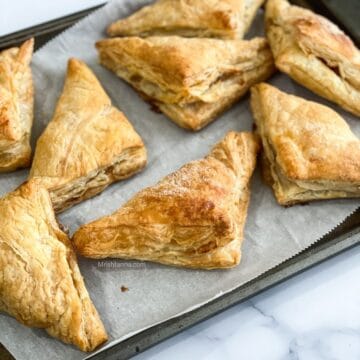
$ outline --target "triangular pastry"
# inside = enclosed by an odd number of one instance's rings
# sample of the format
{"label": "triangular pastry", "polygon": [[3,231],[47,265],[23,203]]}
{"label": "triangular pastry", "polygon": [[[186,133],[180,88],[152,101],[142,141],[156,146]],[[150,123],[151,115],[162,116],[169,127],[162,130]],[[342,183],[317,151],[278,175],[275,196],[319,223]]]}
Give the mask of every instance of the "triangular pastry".
{"label": "triangular pastry", "polygon": [[172,37],[152,37],[144,39],[136,37],[108,39],[102,40],[96,44],[99,54],[101,64],[113,71],[120,77],[131,84],[142,96],[156,106],[176,123],[181,126],[192,130],[198,130],[213,120],[246,93],[250,86],[267,78],[274,72],[274,67],[272,55],[266,40],[260,37],[249,41],[239,40],[191,39],[174,36]]}
{"label": "triangular pastry", "polygon": [[265,0],[159,0],[154,3],[144,7],[127,18],[118,20],[109,26],[107,30],[109,36],[138,36],[142,37],[156,35],[175,35],[187,37],[210,37],[228,39],[241,39],[250,26],[255,16],[258,9]]}
{"label": "triangular pastry", "polygon": [[249,199],[249,181],[255,167],[257,153],[259,149],[258,139],[251,133],[241,133],[231,132],[215,146],[208,156],[203,159],[191,162],[166,177],[154,186],[142,190],[115,213],[83,226],[74,235],[73,242],[77,249],[83,256],[95,258],[115,257],[153,261],[171,265],[208,269],[233,267],[240,262],[241,246]]}
{"label": "triangular pastry", "polygon": [[140,137],[126,118],[121,112],[111,105],[111,101],[90,69],[81,61],[74,59],[70,59],[63,92],[57,104],[53,118],[38,140],[31,170],[30,178],[41,177],[43,185],[50,191],[55,211],[61,211],[81,201],[99,193],[112,182],[127,178],[142,169],[146,163],[146,150]]}
{"label": "triangular pastry", "polygon": [[360,52],[349,38],[335,25],[323,17],[315,14],[309,10],[290,5],[286,0],[268,0],[266,8],[266,33],[272,49],[277,67],[292,78],[315,93],[337,104],[356,115],[360,117]]}
{"label": "triangular pastry", "polygon": [[9,314],[25,325],[45,329],[50,335],[63,341],[77,346],[84,351],[90,351],[107,340],[107,336],[103,325],[87,291],[78,267],[76,257],[68,236],[60,229],[53,212],[51,201],[48,192],[35,181],[24,183],[20,188],[0,199],[0,310]]}
{"label": "triangular pastry", "polygon": [[30,39],[23,43],[19,48],[15,47],[0,52],[0,172],[6,172],[29,166],[31,157],[30,136],[33,119],[33,110],[34,96],[32,74],[30,64],[33,52],[34,40]]}
{"label": "triangular pastry", "polygon": [[263,148],[265,177],[271,182],[276,198],[281,205],[288,205],[322,199],[345,198],[353,198],[360,197],[360,141],[353,133],[343,118],[334,111],[326,106],[287,94],[267,84],[258,84],[251,89],[251,106],[259,134],[262,140]]}

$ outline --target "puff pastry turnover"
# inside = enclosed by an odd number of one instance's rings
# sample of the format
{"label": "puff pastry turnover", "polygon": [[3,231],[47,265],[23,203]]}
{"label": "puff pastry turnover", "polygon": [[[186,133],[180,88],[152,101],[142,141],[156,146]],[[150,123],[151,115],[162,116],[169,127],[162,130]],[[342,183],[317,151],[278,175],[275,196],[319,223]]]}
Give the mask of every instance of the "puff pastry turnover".
{"label": "puff pastry turnover", "polygon": [[249,181],[255,166],[259,144],[257,138],[251,133],[240,133],[230,132],[223,140],[216,145],[208,156],[203,159],[191,162],[166,177],[157,184],[141,191],[115,213],[83,226],[74,235],[73,242],[80,253],[86,257],[97,258],[114,257],[147,260],[172,265],[208,269],[233,267],[239,263],[241,254],[240,250],[249,199]]}
{"label": "puff pastry turnover", "polygon": [[30,64],[33,52],[34,40],[30,39],[17,48],[16,47],[5,50],[0,53],[0,172],[14,171],[18,168],[27,167],[30,165],[31,152],[30,141],[30,136],[33,119],[33,107],[34,99],[32,74]]}
{"label": "puff pastry turnover", "polygon": [[349,38],[336,26],[321,16],[317,15],[306,9],[291,5],[285,0],[268,0],[266,8],[266,32],[275,58],[276,66],[295,80],[317,94],[337,104],[356,115],[360,117],[360,52]]}
{"label": "puff pastry turnover", "polygon": [[70,240],[60,228],[55,218],[48,192],[35,181],[30,181],[0,200],[0,310],[9,314],[25,325],[45,329],[50,335],[59,339],[66,343],[74,344],[84,351],[90,351],[108,339],[102,323],[85,287]]}
{"label": "puff pastry turnover", "polygon": [[272,55],[266,40],[262,38],[256,38],[250,41],[236,40],[201,39],[192,39],[174,36],[170,37],[151,37],[144,39],[136,37],[108,39],[100,41],[96,44],[99,54],[101,64],[113,71],[119,76],[132,85],[142,96],[156,106],[176,123],[185,128],[193,130],[198,130],[213,120],[246,93],[250,86],[267,78],[273,73],[274,67]]}
{"label": "puff pastry turnover", "polygon": [[146,163],[146,150],[140,137],[126,118],[121,112],[111,105],[111,101],[90,69],[81,61],[74,59],[70,59],[63,92],[57,104],[53,118],[38,141],[30,174],[30,178],[41,177],[43,185],[49,189],[55,210],[60,211],[99,193],[112,182],[127,178],[142,169]]}
{"label": "puff pastry turnover", "polygon": [[253,87],[251,93],[251,106],[258,130],[262,140],[263,148],[265,177],[272,185],[276,198],[281,205],[289,205],[321,199],[360,197],[360,141],[353,133],[345,121],[333,110],[320,104],[287,94],[267,84],[258,84]]}
{"label": "puff pastry turnover", "polygon": [[152,4],[144,7],[127,18],[119,20],[109,26],[107,31],[109,36],[138,36],[142,37],[156,35],[177,35],[187,37],[213,37],[227,39],[241,39],[250,26],[256,14],[257,9],[261,6],[264,0],[159,0]]}

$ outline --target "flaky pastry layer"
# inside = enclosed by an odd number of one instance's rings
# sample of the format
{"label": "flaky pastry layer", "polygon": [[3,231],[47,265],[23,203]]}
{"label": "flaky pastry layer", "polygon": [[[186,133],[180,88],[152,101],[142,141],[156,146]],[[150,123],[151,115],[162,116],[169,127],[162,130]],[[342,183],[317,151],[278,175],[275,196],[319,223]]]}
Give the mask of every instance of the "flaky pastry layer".
{"label": "flaky pastry layer", "polygon": [[78,267],[75,253],[68,237],[60,228],[55,218],[48,192],[37,181],[33,180],[24,184],[19,188],[0,199],[0,310],[5,312],[14,317],[23,324],[32,327],[43,328],[52,336],[66,343],[72,344],[84,351],[91,351],[107,340],[107,334],[87,291]]}
{"label": "flaky pastry layer", "polygon": [[113,257],[138,259],[158,262],[171,265],[208,269],[233,267],[239,263],[241,252],[240,247],[243,237],[243,232],[249,199],[249,181],[256,164],[256,155],[259,147],[257,138],[251,133],[240,133],[230,132],[222,141],[218,143],[206,158],[191,162],[163,179],[157,184],[141,191],[121,208],[113,214],[83,226],[74,234],[73,241],[78,251],[84,256],[95,258]]}
{"label": "flaky pastry layer", "polygon": [[57,104],[53,118],[38,141],[30,174],[30,178],[39,178],[44,186],[50,191],[55,210],[61,211],[99,193],[111,183],[129,177],[142,169],[146,164],[147,155],[145,147],[141,139],[123,113],[112,106],[111,102],[93,73],[83,62],[72,58],[69,62],[67,76],[62,94]]}
{"label": "flaky pastry layer", "polygon": [[152,37],[145,39],[133,37],[101,40],[96,45],[99,52],[100,62],[132,85],[141,95],[154,104],[180,126],[194,130],[198,130],[207,124],[242,96],[250,86],[269,77],[274,71],[274,67],[272,55],[266,40],[261,38],[256,38],[250,41],[232,40],[227,41],[211,39],[187,39],[174,36],[172,37]]}
{"label": "flaky pastry layer", "polygon": [[360,52],[349,38],[335,25],[325,18],[310,11],[296,6],[292,6],[285,0],[268,0],[266,8],[266,34],[274,55],[276,66],[295,80],[317,94],[339,105],[354,114],[360,117]]}
{"label": "flaky pastry layer", "polygon": [[[51,197],[54,209],[57,213],[63,211],[72,206],[96,195],[100,193],[111,184],[116,181],[123,180],[132,176],[143,169],[146,164],[146,153],[144,148],[136,148],[134,149],[127,149],[116,159],[114,159],[113,164],[102,169],[97,169],[91,172],[85,177],[79,178],[59,187],[51,188]],[[49,183],[54,182],[53,179],[49,179]]]}
{"label": "flaky pastry layer", "polygon": [[30,39],[22,44],[19,48],[14,47],[0,52],[0,172],[8,172],[20,168],[29,166],[31,157],[30,136],[33,119],[33,108],[34,98],[32,74],[30,64],[33,52],[34,40]]}
{"label": "flaky pastry layer", "polygon": [[259,84],[252,87],[251,106],[258,132],[262,140],[264,152],[264,168],[265,176],[272,186],[279,204],[290,205],[311,200],[352,197],[360,197],[360,141],[353,133],[345,121],[334,111],[326,106],[287,94],[267,84]]}

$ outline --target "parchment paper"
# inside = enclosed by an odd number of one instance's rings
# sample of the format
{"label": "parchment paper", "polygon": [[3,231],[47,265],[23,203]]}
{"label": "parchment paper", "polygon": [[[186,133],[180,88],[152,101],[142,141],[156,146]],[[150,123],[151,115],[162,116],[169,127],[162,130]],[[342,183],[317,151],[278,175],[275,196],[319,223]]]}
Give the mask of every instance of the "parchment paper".
{"label": "parchment paper", "polygon": [[[123,262],[119,260],[100,262],[93,260],[79,259],[81,270],[90,294],[101,316],[110,337],[106,347],[141,330],[168,319],[208,301],[241,285],[298,253],[329,231],[359,206],[359,200],[335,200],[285,208],[278,206],[269,187],[262,183],[257,169],[252,180],[252,194],[245,234],[242,262],[236,269],[209,272],[181,269],[140,262]],[[99,196],[74,207],[60,216],[60,221],[68,227],[72,233],[82,224],[114,211],[139,190],[156,182],[188,161],[203,157],[215,143],[223,137],[228,130],[250,130],[253,126],[247,97],[209,126],[198,133],[191,133],[178,127],[162,115],[152,112],[148,104],[141,100],[129,86],[98,64],[94,42],[106,36],[104,30],[109,23],[132,12],[149,1],[125,0],[111,3],[91,15],[49,43],[34,55],[33,66],[36,89],[36,115],[33,134],[34,142],[51,118],[56,101],[61,93],[68,57],[77,57],[85,61],[94,71],[113,101],[127,116],[144,139],[148,152],[148,165],[144,171],[131,179],[114,184]],[[80,359],[88,356],[73,347],[51,338],[43,330],[27,328],[3,313],[0,317],[0,340],[19,360]],[[297,85],[284,75],[277,74],[271,82],[285,91],[324,103],[329,104]],[[27,176],[28,170],[0,176],[0,196],[19,185]],[[360,136],[360,121],[330,104],[343,115],[355,132]],[[263,34],[263,17],[260,12],[248,37]],[[121,292],[121,285],[130,289],[126,292]]]}

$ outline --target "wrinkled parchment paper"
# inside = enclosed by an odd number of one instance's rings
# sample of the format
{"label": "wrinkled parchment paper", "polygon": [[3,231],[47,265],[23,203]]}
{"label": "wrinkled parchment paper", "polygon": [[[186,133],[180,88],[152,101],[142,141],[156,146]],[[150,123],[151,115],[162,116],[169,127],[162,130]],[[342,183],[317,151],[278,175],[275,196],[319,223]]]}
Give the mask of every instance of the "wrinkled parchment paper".
{"label": "wrinkled parchment paper", "polygon": [[[359,206],[359,200],[335,200],[285,208],[278,206],[269,187],[263,185],[258,169],[252,179],[252,194],[245,234],[242,262],[236,269],[221,271],[199,271],[173,268],[150,263],[113,260],[102,261],[79,259],[81,269],[88,289],[109,334],[108,346],[130,336],[139,331],[194,308],[243,284],[303,250],[342,221]],[[51,118],[55,104],[61,92],[68,58],[77,57],[85,61],[94,71],[113,101],[127,116],[143,138],[148,150],[148,165],[144,171],[131,179],[114,184],[96,198],[87,201],[61,214],[60,221],[68,227],[72,233],[81,225],[114,211],[139,190],[156,182],[188,161],[203,157],[215,143],[230,130],[249,130],[253,127],[247,96],[229,111],[199,133],[191,133],[181,129],[162,115],[152,112],[148,104],[141,100],[129,86],[98,64],[94,43],[98,39],[105,37],[105,27],[116,19],[126,16],[149,1],[122,0],[108,4],[53,40],[35,54],[32,64],[36,88],[36,114],[33,135],[34,142]],[[7,315],[0,314],[0,340],[19,360],[82,359],[88,356],[73,347],[51,338],[41,329],[30,329],[21,325]],[[284,75],[276,74],[271,82],[285,91],[330,105],[296,84]],[[8,175],[0,175],[0,196],[19,185],[27,177],[28,171],[24,170]],[[331,105],[342,114],[356,133],[360,136],[360,120]],[[263,16],[261,12],[253,25],[249,38],[263,33]],[[127,287],[129,291],[121,292],[121,286]]]}

